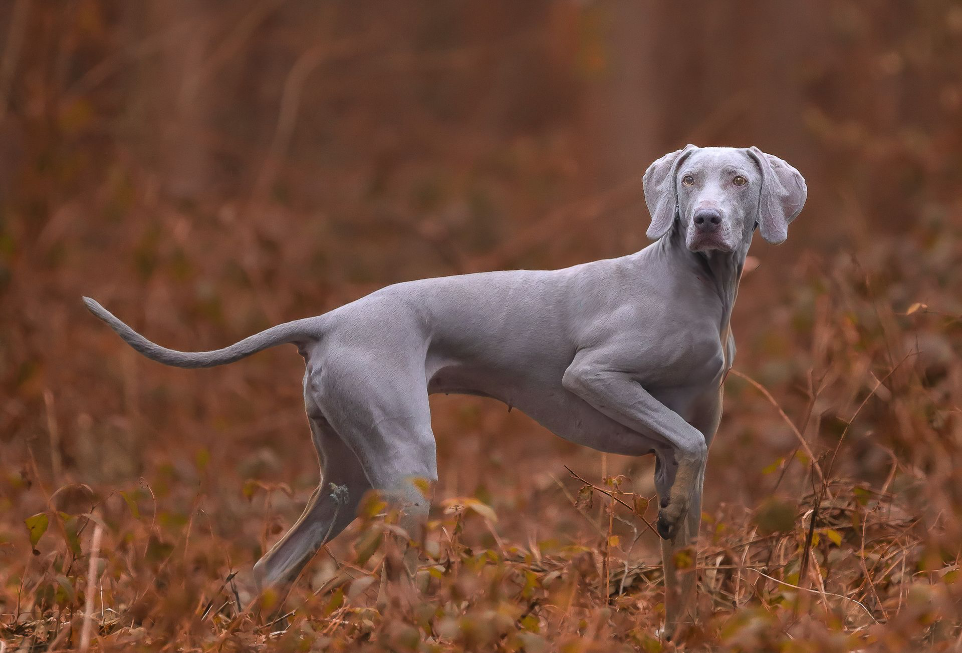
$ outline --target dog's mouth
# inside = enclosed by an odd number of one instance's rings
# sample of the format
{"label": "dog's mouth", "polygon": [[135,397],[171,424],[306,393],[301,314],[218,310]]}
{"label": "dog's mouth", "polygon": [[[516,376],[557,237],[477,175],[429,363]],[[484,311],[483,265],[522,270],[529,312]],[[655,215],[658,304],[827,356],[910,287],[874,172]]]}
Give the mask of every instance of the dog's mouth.
{"label": "dog's mouth", "polygon": [[728,253],[734,251],[734,246],[727,241],[723,234],[717,233],[689,232],[686,245],[691,251],[698,252],[717,250]]}

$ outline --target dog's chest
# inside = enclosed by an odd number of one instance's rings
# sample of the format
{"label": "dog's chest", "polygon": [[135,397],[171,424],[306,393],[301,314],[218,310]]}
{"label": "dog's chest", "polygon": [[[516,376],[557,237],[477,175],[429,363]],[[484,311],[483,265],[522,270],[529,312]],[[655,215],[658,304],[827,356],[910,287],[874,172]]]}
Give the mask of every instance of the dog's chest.
{"label": "dog's chest", "polygon": [[705,331],[677,329],[673,338],[674,346],[669,348],[657,346],[669,336],[661,334],[654,338],[648,333],[636,339],[635,353],[629,365],[635,369],[629,370],[648,389],[663,387],[687,388],[696,395],[719,386],[730,365],[730,348],[722,345],[718,331]]}

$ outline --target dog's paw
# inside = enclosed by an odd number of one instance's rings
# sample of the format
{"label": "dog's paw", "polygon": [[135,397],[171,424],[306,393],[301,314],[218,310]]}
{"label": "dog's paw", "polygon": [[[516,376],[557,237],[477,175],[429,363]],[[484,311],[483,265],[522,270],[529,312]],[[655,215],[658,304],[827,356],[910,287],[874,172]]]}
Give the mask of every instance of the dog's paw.
{"label": "dog's paw", "polygon": [[678,526],[678,522],[667,519],[663,512],[659,512],[656,527],[658,533],[661,538],[665,540],[672,540],[677,530]]}
{"label": "dog's paw", "polygon": [[672,540],[676,535],[683,520],[687,513],[687,502],[673,502],[659,511],[656,527],[656,529],[660,537],[665,540]]}

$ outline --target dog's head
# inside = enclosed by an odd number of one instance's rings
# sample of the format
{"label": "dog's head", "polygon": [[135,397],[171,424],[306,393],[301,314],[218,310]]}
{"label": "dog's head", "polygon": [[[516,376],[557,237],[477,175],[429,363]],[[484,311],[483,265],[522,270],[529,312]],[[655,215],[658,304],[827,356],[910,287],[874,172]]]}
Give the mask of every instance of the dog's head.
{"label": "dog's head", "polygon": [[781,243],[786,239],[788,226],[801,211],[807,196],[807,188],[803,177],[795,168],[777,157],[762,152],[756,148],[699,147],[690,145],[662,157],[650,166],[644,176],[644,194],[653,221],[646,234],[654,240],[668,233],[677,220],[687,247],[693,251],[717,250],[731,252],[750,240],[755,227],[759,228],[763,237],[770,243]]}

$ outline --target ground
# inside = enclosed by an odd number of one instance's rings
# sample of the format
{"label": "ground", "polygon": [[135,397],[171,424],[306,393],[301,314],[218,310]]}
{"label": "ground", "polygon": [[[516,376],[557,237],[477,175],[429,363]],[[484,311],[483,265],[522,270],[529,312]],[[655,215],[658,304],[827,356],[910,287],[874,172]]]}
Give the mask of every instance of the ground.
{"label": "ground", "polygon": [[[292,348],[272,351],[226,368],[201,371],[171,370],[141,359],[82,310],[76,279],[52,281],[44,291],[75,301],[54,324],[32,328],[48,334],[69,323],[40,366],[21,368],[3,419],[15,438],[4,441],[0,528],[0,639],[10,651],[79,647],[85,629],[102,650],[500,650],[504,651],[731,650],[946,650],[959,639],[958,498],[954,473],[959,425],[958,319],[950,314],[953,259],[922,229],[912,242],[880,244],[856,256],[798,262],[790,290],[745,277],[738,311],[760,311],[750,292],[768,293],[765,320],[743,346],[726,386],[726,414],[710,456],[704,521],[697,547],[678,560],[699,570],[699,622],[671,643],[662,639],[663,597],[650,460],[606,456],[563,442],[515,411],[485,400],[459,397],[432,398],[441,473],[427,539],[421,555],[417,599],[378,604],[379,571],[387,554],[380,505],[373,497],[350,529],[317,556],[282,606],[270,595],[258,612],[236,613],[229,575],[245,569],[290,525],[319,479],[299,398],[300,361]],[[122,315],[138,312],[133,300],[107,302]],[[170,323],[210,320],[196,311]],[[27,311],[16,318],[28,326],[36,316]],[[38,335],[22,327],[24,343]]]}

